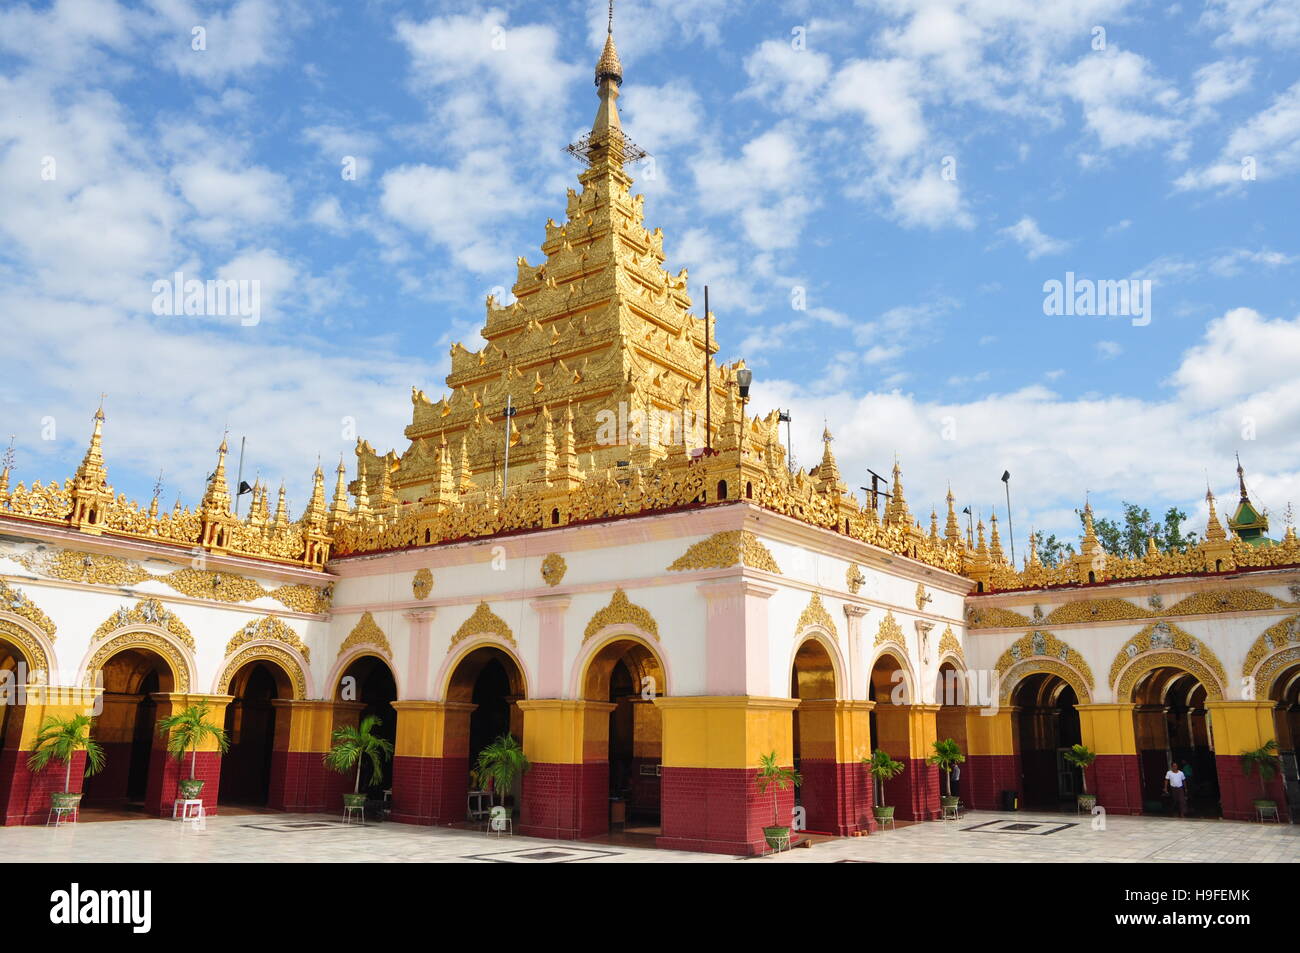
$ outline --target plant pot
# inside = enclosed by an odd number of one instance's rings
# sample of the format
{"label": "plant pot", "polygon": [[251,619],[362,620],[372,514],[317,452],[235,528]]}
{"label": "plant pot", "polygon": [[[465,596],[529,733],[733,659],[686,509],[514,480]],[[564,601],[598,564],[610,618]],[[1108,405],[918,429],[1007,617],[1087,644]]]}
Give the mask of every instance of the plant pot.
{"label": "plant pot", "polygon": [[83,795],[79,792],[51,792],[51,809],[74,809],[79,807],[79,803]]}
{"label": "plant pot", "polygon": [[344,793],[343,798],[344,806],[351,808],[365,808],[367,799],[367,794]]}
{"label": "plant pot", "polygon": [[872,810],[875,820],[880,821],[892,821],[894,816],[894,806],[873,806]]}
{"label": "plant pot", "polygon": [[767,827],[763,828],[764,837],[768,846],[774,849],[784,846],[788,846],[790,831],[788,826],[780,827]]}
{"label": "plant pot", "polygon": [[1253,805],[1257,810],[1261,809],[1269,811],[1275,810],[1277,806],[1276,801],[1269,799],[1254,799]]}
{"label": "plant pot", "polygon": [[957,796],[941,796],[941,806],[944,808],[956,808],[960,802],[960,798]]}
{"label": "plant pot", "polygon": [[184,779],[179,782],[179,787],[180,795],[183,800],[196,800],[200,797],[205,781],[200,779]]}
{"label": "plant pot", "polygon": [[1080,810],[1091,813],[1097,802],[1097,794],[1077,794],[1077,803]]}

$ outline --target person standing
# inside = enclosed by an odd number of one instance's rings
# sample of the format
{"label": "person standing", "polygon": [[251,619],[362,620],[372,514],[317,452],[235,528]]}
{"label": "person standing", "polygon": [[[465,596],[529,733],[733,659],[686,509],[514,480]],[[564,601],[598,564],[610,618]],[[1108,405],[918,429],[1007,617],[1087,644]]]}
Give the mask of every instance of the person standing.
{"label": "person standing", "polygon": [[950,776],[950,780],[951,792],[953,796],[960,796],[959,785],[961,774],[960,764],[954,764],[951,769]]}
{"label": "person standing", "polygon": [[1165,776],[1165,793],[1173,796],[1180,818],[1186,818],[1186,775],[1182,772],[1180,764],[1175,761]]}

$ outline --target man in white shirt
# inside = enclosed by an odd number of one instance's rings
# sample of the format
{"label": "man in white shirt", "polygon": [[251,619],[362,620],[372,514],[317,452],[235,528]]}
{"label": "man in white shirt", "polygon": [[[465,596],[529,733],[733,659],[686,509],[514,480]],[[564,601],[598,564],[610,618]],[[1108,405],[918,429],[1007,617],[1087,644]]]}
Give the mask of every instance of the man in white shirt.
{"label": "man in white shirt", "polygon": [[1172,793],[1180,818],[1186,816],[1186,777],[1178,762],[1174,762],[1165,775],[1165,793]]}

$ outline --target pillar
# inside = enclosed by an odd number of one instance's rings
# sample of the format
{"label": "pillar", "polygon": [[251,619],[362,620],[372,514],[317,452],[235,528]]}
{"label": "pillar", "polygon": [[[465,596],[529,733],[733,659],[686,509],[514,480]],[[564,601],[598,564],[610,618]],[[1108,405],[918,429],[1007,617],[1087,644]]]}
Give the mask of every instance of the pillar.
{"label": "pillar", "polygon": [[[139,706],[144,699],[144,695],[104,693],[99,706],[100,711],[95,719],[92,737],[104,749],[105,765],[102,771],[85,780],[83,805],[91,807],[121,808],[125,806],[128,796],[129,779]],[[156,732],[156,725],[150,725],[150,732]]]}
{"label": "pillar", "polygon": [[361,702],[339,702],[319,700],[275,700],[271,703],[276,707],[276,730],[272,761],[269,807],[295,813],[314,813],[342,811],[342,795],[354,789],[354,776],[339,774],[324,766],[323,758],[331,747],[334,728],[346,725],[357,726],[364,706]]}
{"label": "pillar", "polygon": [[878,705],[875,710],[878,737],[874,743],[906,766],[905,770],[895,779],[885,782],[885,804],[895,806],[895,817],[905,820],[932,820],[941,817],[939,769],[928,763],[936,739],[938,704],[890,704]]}
{"label": "pillar", "polygon": [[520,832],[531,836],[570,839],[596,836],[609,830],[609,778],[608,745],[609,714],[616,707],[613,703],[563,699],[519,700],[518,707],[523,713],[523,747],[531,766],[522,782]]}
{"label": "pillar", "polygon": [[810,700],[799,701],[796,716],[799,722],[800,754],[799,769],[803,779],[798,799],[805,810],[805,830],[847,837],[859,830],[871,830],[874,824],[871,811],[873,796],[871,774],[861,760],[871,754],[870,714],[876,703],[868,701]]}
{"label": "pillar", "polygon": [[[155,722],[145,803],[146,812],[161,817],[171,817],[174,801],[180,797],[179,782],[192,776],[205,782],[200,795],[207,815],[217,814],[221,766],[221,755],[215,738],[208,738],[201,742],[196,752],[187,751],[180,760],[168,753],[167,746],[170,736],[158,732]],[[204,721],[224,731],[226,706],[234,699],[228,695],[207,695],[159,692],[151,695],[156,705],[156,716],[158,720],[177,714],[192,706],[205,705],[208,710]]]}
{"label": "pillar", "polygon": [[1135,729],[1135,705],[1119,703],[1075,705],[1080,717],[1081,743],[1097,755],[1095,762],[1085,773],[1089,792],[1097,795],[1098,802],[1108,813],[1136,815],[1143,813],[1142,776]]}
{"label": "pillar", "polygon": [[24,703],[13,708],[6,724],[6,735],[0,747],[0,823],[6,825],[43,824],[47,821],[51,793],[63,791],[66,777],[72,792],[84,791],[85,752],[75,753],[71,766],[70,777],[67,764],[52,760],[40,773],[34,773],[26,766],[42,724],[49,718],[67,718],[80,714],[94,714],[97,691],[93,689],[28,686],[23,688]]}
{"label": "pillar", "polygon": [[780,765],[793,766],[793,710],[801,703],[795,699],[746,696],[701,696],[697,697],[661,697],[654,699],[663,716],[662,835],[657,839],[660,847],[742,855],[757,854],[766,848],[762,828],[791,824],[795,790],[775,791],[771,789],[760,795],[755,780],[760,757],[775,751]]}
{"label": "pillar", "polygon": [[470,716],[477,706],[469,703],[409,700],[393,702],[393,706],[397,711],[397,728],[393,769],[392,820],[412,824],[448,824],[466,820],[469,766],[469,738]]}
{"label": "pillar", "polygon": [[706,601],[706,656],[705,689],[711,696],[744,696],[748,693],[771,692],[768,623],[768,600],[777,591],[776,587],[743,578],[702,583],[697,588]]}
{"label": "pillar", "polygon": [[1277,703],[1270,700],[1206,701],[1214,744],[1222,814],[1225,819],[1254,820],[1257,816],[1253,801],[1261,798],[1274,801],[1278,806],[1280,815],[1285,818],[1288,810],[1281,773],[1277,772],[1272,780],[1262,787],[1257,770],[1253,768],[1249,777],[1244,773],[1240,757],[1243,752],[1259,749],[1276,736],[1273,714]]}
{"label": "pillar", "polygon": [[535,696],[546,698],[558,698],[566,694],[564,682],[564,649],[565,613],[572,601],[569,595],[541,596],[529,603],[538,615],[538,632],[539,658]]}
{"label": "pillar", "polygon": [[995,707],[959,706],[964,709],[967,745],[960,786],[960,797],[971,809],[997,811],[1002,809],[1002,792],[1010,790],[1021,794],[1021,775],[1016,727],[1016,709],[1012,707]]}

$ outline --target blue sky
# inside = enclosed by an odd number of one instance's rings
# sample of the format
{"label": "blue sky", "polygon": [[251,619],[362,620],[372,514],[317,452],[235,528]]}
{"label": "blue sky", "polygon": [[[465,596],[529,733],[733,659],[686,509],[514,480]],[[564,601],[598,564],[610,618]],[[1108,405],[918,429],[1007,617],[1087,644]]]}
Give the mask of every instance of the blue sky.
{"label": "blue sky", "polygon": [[[725,358],[745,357],[757,373],[752,408],[792,407],[798,460],[815,463],[824,419],[853,485],[899,456],[914,513],[941,503],[949,479],[963,506],[1002,507],[1001,471],[1011,469],[1020,547],[1029,524],[1070,535],[1085,492],[1103,512],[1126,500],[1188,509],[1199,529],[1206,478],[1221,495],[1234,490],[1233,452],[1241,451],[1253,491],[1277,520],[1298,491],[1300,419],[1300,242],[1300,8],[1291,0],[1138,3],[1121,0],[885,0],[837,4],[624,0],[616,16],[626,130],[654,159],[633,169],[651,227],[663,226],[670,271],[687,266],[697,303],[707,281]],[[16,437],[16,479],[66,477],[78,463],[100,392],[108,393],[106,449],[115,488],[145,500],[161,468],[165,498],[196,502],[224,428],[249,438],[248,470],[287,484],[299,510],[315,459],[352,461],[351,425],[379,449],[403,448],[411,385],[440,394],[451,341],[475,341],[486,293],[512,283],[519,254],[535,262],[547,217],[559,218],[580,166],[562,150],[589,125],[597,104],[590,76],[605,29],[602,3],[151,3],[78,2],[7,4],[0,17],[0,290],[6,357],[0,381],[0,424]],[[152,283],[181,270],[187,277],[260,279],[261,322],[152,314]],[[1151,279],[1151,320],[1043,314],[1043,283],[1069,273],[1094,280]],[[356,159],[356,179],[340,175],[345,156]]]}

